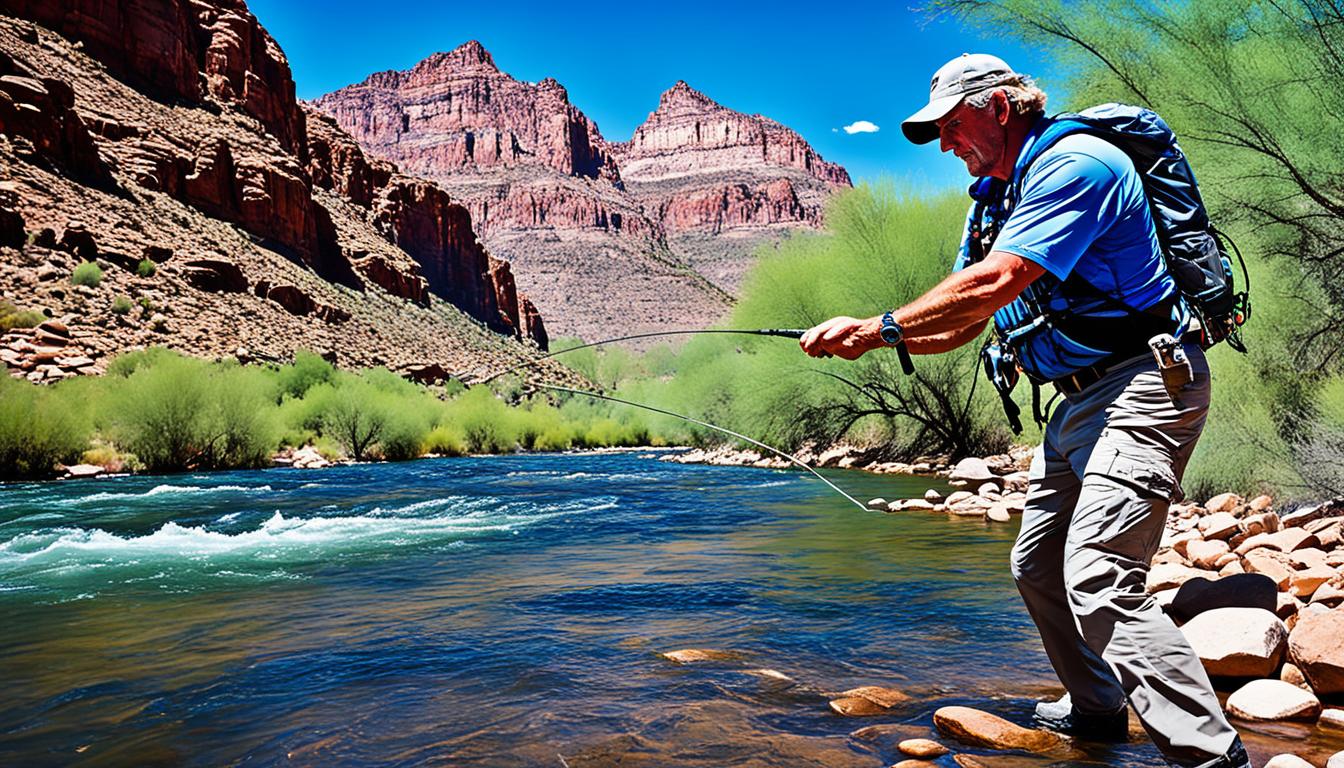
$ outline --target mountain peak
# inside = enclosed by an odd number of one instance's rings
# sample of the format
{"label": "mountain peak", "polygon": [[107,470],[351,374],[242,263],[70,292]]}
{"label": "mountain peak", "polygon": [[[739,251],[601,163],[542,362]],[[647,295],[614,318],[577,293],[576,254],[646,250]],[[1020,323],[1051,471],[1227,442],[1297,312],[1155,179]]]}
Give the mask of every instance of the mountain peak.
{"label": "mountain peak", "polygon": [[469,40],[451,51],[434,53],[414,66],[413,71],[436,71],[441,70],[464,71],[483,71],[495,72],[499,71],[491,55],[478,40]]}
{"label": "mountain peak", "polygon": [[670,108],[690,106],[700,108],[721,106],[707,96],[688,85],[684,80],[678,80],[673,86],[661,95],[659,103],[659,110]]}

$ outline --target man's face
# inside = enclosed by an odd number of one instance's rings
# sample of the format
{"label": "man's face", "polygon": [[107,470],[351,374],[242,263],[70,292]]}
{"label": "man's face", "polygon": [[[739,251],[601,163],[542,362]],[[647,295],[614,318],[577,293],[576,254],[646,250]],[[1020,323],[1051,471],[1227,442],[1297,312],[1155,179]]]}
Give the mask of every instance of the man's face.
{"label": "man's face", "polygon": [[973,109],[964,100],[936,123],[940,132],[940,149],[944,152],[951,151],[965,163],[971,176],[976,177],[991,175],[1004,154],[1006,137],[1004,128],[998,118],[1000,94],[995,94],[983,109]]}

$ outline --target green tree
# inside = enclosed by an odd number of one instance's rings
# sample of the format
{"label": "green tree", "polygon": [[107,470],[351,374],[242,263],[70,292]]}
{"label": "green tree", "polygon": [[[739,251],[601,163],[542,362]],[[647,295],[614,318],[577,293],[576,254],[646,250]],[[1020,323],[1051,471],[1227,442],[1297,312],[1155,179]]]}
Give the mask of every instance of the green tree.
{"label": "green tree", "polygon": [[52,474],[57,463],[73,463],[88,446],[91,429],[81,412],[64,402],[59,386],[42,387],[12,378],[0,370],[0,478],[11,479],[30,477],[44,477]]}

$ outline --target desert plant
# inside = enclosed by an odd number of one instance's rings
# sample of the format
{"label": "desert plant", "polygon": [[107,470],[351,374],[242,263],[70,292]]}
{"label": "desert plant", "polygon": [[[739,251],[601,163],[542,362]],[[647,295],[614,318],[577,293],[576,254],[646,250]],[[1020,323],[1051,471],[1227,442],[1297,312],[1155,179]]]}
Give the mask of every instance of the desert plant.
{"label": "desert plant", "polygon": [[75,462],[87,447],[91,428],[76,409],[70,408],[63,401],[57,387],[46,388],[0,375],[0,479],[37,478],[51,475],[57,462]]}
{"label": "desert plant", "polygon": [[94,288],[98,287],[103,277],[103,270],[94,262],[82,262],[72,271],[71,282],[76,285]]}
{"label": "desert plant", "polygon": [[322,357],[306,349],[295,350],[293,363],[281,367],[278,372],[279,387],[282,394],[295,398],[302,398],[314,385],[331,381],[335,373],[335,367]]}
{"label": "desert plant", "polygon": [[32,310],[20,310],[8,301],[0,301],[0,332],[18,328],[29,328],[37,326],[46,319],[42,313]]}
{"label": "desert plant", "polygon": [[116,315],[123,316],[129,313],[134,306],[130,299],[125,296],[119,295],[115,297],[111,306],[111,312]]}
{"label": "desert plant", "polygon": [[136,268],[136,274],[142,278],[148,278],[153,276],[157,270],[156,264],[151,259],[142,259],[138,264]]}

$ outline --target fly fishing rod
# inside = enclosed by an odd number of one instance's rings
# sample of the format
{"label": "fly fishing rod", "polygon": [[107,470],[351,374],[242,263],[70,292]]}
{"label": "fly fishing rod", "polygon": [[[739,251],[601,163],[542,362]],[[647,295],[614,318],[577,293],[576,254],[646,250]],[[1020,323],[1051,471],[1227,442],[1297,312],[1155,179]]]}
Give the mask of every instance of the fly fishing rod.
{"label": "fly fishing rod", "polygon": [[806,333],[806,329],[686,329],[639,333],[586,343],[551,352],[513,366],[484,378],[475,383],[483,384],[523,368],[530,367],[540,362],[568,352],[625,341],[666,336],[712,334],[730,334],[768,336],[799,339]]}

